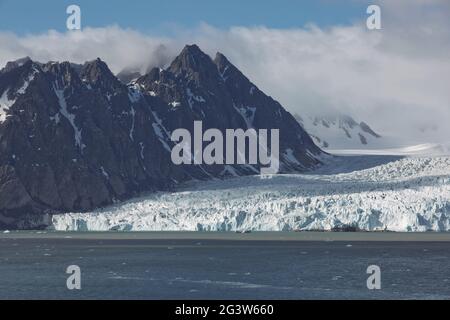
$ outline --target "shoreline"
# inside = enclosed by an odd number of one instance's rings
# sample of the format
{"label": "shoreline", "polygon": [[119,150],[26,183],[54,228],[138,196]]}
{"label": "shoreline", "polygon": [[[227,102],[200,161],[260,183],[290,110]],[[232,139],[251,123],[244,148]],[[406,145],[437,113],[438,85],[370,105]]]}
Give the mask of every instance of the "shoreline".
{"label": "shoreline", "polygon": [[224,232],[213,232],[179,231],[127,232],[105,231],[96,232],[52,231],[10,231],[6,233],[0,231],[0,240],[7,239],[49,239],[92,240],[208,240],[231,241],[279,241],[283,242],[298,241],[326,241],[379,242],[450,242],[450,232],[331,232],[327,231],[321,232],[312,231],[292,232],[256,232],[246,233]]}

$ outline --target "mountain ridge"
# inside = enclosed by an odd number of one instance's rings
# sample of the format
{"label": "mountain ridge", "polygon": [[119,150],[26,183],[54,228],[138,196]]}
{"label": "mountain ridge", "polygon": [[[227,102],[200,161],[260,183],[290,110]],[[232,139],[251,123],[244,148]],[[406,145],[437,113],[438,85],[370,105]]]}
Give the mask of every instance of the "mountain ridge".
{"label": "mountain ridge", "polygon": [[193,121],[203,121],[205,128],[231,129],[250,128],[280,129],[280,172],[295,172],[304,171],[320,164],[320,157],[324,154],[289,113],[277,102],[260,91],[220,53],[214,61],[194,44],[184,48],[167,69],[154,69],[126,85],[121,82],[100,58],[80,65],[67,62],[38,63],[30,59],[9,63],[0,73],[0,227],[30,228],[45,227],[51,214],[72,211],[86,211],[133,197],[141,193],[173,188],[177,183],[193,179],[209,179],[258,173],[259,166],[249,165],[175,166],[170,159],[170,151],[174,144],[170,139],[170,133],[177,128],[185,128],[192,131]]}

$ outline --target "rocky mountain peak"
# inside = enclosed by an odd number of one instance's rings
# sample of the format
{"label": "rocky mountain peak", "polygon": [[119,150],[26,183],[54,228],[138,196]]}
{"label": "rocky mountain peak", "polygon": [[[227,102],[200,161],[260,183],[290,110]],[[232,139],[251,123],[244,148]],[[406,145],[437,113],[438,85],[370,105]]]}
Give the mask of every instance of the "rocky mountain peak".
{"label": "rocky mountain peak", "polygon": [[78,86],[82,83],[77,72],[73,67],[71,63],[67,62],[49,62],[43,66],[44,71],[47,72],[52,79],[54,83],[55,87],[62,89],[71,85]]}
{"label": "rocky mountain peak", "polygon": [[[203,59],[203,61],[208,59],[208,57],[210,61],[210,57],[199,48],[196,44],[191,44],[193,45],[186,45],[175,60],[175,61],[180,60],[184,62],[187,62],[188,64],[192,63],[194,64],[190,66],[193,66],[198,65]],[[194,60],[195,61],[191,60],[188,59],[193,58]],[[201,60],[196,60],[196,59],[200,59]]]}
{"label": "rocky mountain peak", "polygon": [[28,58],[24,58],[12,62],[8,62],[5,68],[2,69],[0,73],[0,123],[9,118],[10,108],[19,98],[24,96],[31,82],[33,82],[38,75],[42,70],[40,64],[35,62]]}
{"label": "rocky mountain peak", "polygon": [[231,63],[227,58],[225,55],[220,52],[217,52],[215,57],[214,59],[214,63],[215,61],[216,65],[221,66],[231,65]]}
{"label": "rocky mountain peak", "polygon": [[239,91],[239,95],[248,99],[254,98],[256,93],[259,92],[258,88],[233,64],[230,62],[226,56],[219,52],[215,55],[214,63],[216,64],[219,75],[222,80],[226,83],[230,90]]}
{"label": "rocky mountain peak", "polygon": [[42,65],[41,63],[33,61],[31,58],[27,57],[13,61],[7,62],[7,63],[4,68],[0,70],[0,74],[7,74],[14,75],[23,76],[27,75],[30,71],[36,70],[40,70]]}
{"label": "rocky mountain peak", "polygon": [[22,67],[25,65],[29,65],[33,64],[33,62],[30,57],[26,56],[28,57],[21,58],[14,61],[7,62],[6,66],[0,71],[2,73],[6,73],[13,70],[14,69]]}
{"label": "rocky mountain peak", "polygon": [[238,71],[236,67],[228,60],[226,56],[219,52],[217,52],[214,61],[221,76],[224,78],[226,77],[225,73],[230,72],[234,72]]}
{"label": "rocky mountain peak", "polygon": [[80,71],[80,76],[83,81],[90,83],[93,87],[110,88],[116,88],[122,85],[121,83],[111,71],[105,62],[103,62],[99,57],[95,60],[91,61],[84,64]]}
{"label": "rocky mountain peak", "polygon": [[194,44],[185,46],[181,52],[173,61],[167,71],[174,73],[173,74],[178,77],[183,76],[188,77],[192,77],[198,80],[201,78],[211,80],[216,74],[216,69],[215,65],[210,56],[203,52],[198,46]]}

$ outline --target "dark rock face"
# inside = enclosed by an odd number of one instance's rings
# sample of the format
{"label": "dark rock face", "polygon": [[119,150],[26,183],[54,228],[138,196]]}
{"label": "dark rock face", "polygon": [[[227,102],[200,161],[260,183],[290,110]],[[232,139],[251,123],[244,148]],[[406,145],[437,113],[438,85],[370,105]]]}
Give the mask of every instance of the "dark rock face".
{"label": "dark rock face", "polygon": [[81,65],[75,65],[67,62],[40,64],[27,59],[9,63],[0,73],[0,228],[34,228],[47,225],[53,212],[86,211],[129,198],[142,192],[168,189],[179,182],[194,178],[205,179],[233,174],[256,174],[258,166],[233,165],[231,171],[220,165],[175,165],[171,162],[170,151],[174,144],[170,139],[171,131],[184,127],[192,132],[195,119],[203,121],[204,130],[215,127],[221,130],[243,128],[280,129],[280,171],[287,172],[305,170],[319,163],[318,157],[321,153],[298,123],[280,104],[264,94],[220,53],[213,60],[194,45],[186,47],[166,70],[155,69],[127,85],[117,79],[100,59]]}

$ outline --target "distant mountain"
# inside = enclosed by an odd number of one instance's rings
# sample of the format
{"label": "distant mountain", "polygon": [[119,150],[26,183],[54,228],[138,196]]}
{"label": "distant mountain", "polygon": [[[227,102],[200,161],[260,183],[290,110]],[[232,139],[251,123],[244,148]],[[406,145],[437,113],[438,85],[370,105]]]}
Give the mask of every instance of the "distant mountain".
{"label": "distant mountain", "polygon": [[173,143],[170,139],[171,132],[178,128],[185,128],[192,132],[194,121],[201,120],[205,130],[209,128],[228,129],[280,129],[280,172],[300,172],[320,164],[321,151],[294,118],[276,101],[262,92],[219,52],[213,60],[194,45],[185,47],[167,69],[155,69],[127,84],[120,81],[100,59],[78,65],[67,62],[38,63],[28,58],[9,63],[0,72],[0,228],[35,228],[48,225],[51,214],[60,212],[85,211],[130,198],[142,192],[170,189],[177,183],[192,179],[209,179],[237,175],[248,175],[258,173],[258,165],[173,165],[170,155]]}
{"label": "distant mountain", "polygon": [[382,140],[380,135],[370,128],[371,127],[364,122],[357,123],[352,117],[344,115],[324,116],[302,116],[295,114],[295,118],[300,124],[309,134],[317,145],[326,149],[357,149],[374,146]]}

